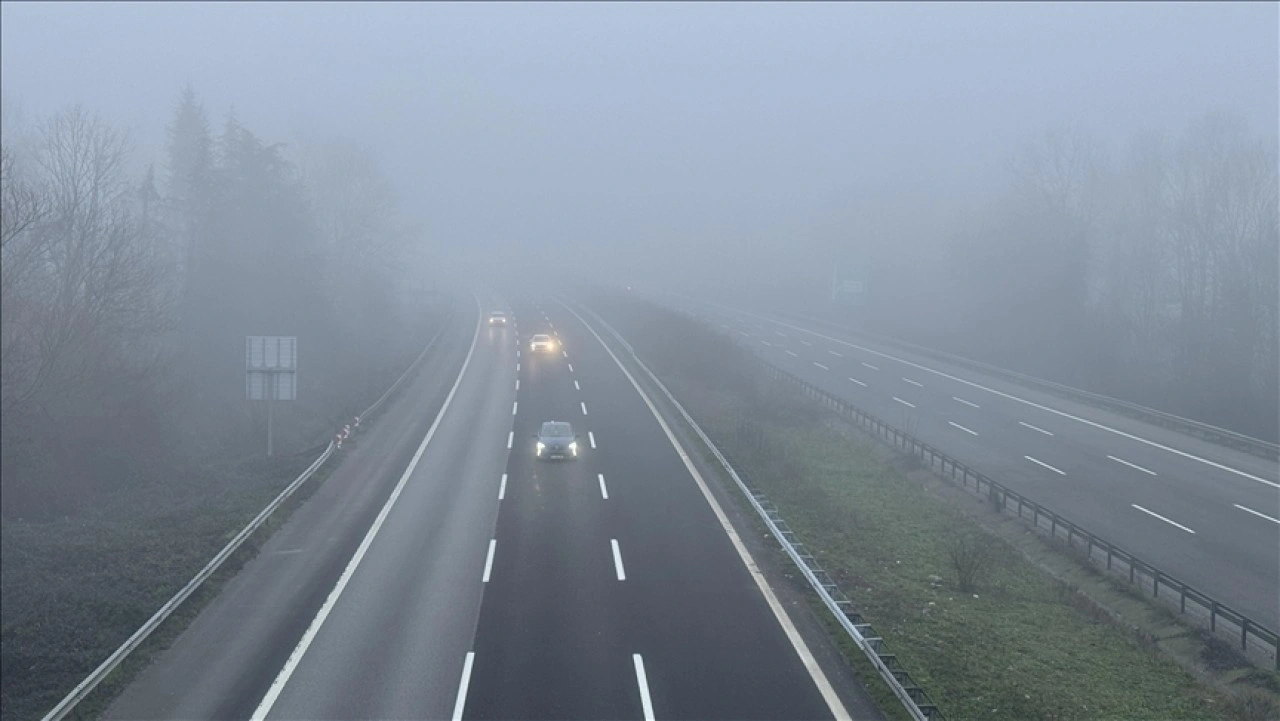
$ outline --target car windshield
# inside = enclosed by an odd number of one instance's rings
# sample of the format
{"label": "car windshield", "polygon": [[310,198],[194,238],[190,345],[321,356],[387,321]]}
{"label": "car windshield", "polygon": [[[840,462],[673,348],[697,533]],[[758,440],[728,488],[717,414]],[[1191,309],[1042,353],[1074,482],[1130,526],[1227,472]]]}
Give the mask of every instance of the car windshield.
{"label": "car windshield", "polygon": [[537,335],[534,335],[533,338],[534,341],[546,341],[550,340],[549,336],[541,334]]}
{"label": "car windshield", "polygon": [[505,315],[503,311],[494,311],[490,313],[492,317],[504,317]]}
{"label": "car windshield", "polygon": [[572,437],[573,433],[571,424],[562,422],[549,422],[543,424],[541,436],[552,438],[557,438]]}

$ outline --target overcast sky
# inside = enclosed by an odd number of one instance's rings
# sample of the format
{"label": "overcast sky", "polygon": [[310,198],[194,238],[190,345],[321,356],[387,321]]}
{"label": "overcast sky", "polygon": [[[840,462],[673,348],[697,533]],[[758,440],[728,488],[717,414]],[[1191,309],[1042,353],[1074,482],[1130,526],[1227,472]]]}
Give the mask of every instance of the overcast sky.
{"label": "overcast sky", "polygon": [[516,242],[590,256],[604,238],[667,252],[687,240],[719,253],[749,243],[771,248],[796,237],[831,243],[863,229],[916,222],[925,233],[997,182],[1000,162],[1022,140],[1056,126],[1075,123],[1120,146],[1139,127],[1178,132],[1194,117],[1215,109],[1242,114],[1256,131],[1277,132],[1279,16],[1276,3],[1070,3],[564,4],[117,3],[3,3],[0,33],[3,96],[33,118],[78,101],[133,131],[141,155],[160,161],[164,130],[183,82],[192,82],[218,127],[232,105],[242,122],[268,141],[346,134],[375,146],[410,212],[426,221],[437,243],[489,248]]}

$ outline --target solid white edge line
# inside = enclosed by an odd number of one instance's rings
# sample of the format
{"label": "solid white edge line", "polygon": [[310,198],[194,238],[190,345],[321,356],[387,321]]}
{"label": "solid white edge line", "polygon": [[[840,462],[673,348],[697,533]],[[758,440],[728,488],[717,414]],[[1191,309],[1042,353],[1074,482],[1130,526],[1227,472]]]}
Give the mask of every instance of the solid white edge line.
{"label": "solid white edge line", "polygon": [[476,298],[478,314],[472,344],[456,379],[433,422],[392,492],[367,532],[333,588],[251,716],[256,721],[264,719],[271,709],[316,636],[355,572],[399,497],[439,426],[453,399],[465,375],[477,344],[482,326],[481,320],[482,308]]}
{"label": "solid white edge line", "polygon": [[905,377],[901,377],[903,381],[918,387],[923,387],[923,384]]}
{"label": "solid white edge line", "polygon": [[969,406],[975,408],[980,408],[979,405],[958,397],[953,396],[952,399],[961,403]]}
{"label": "solid white edge line", "polygon": [[505,489],[507,484],[508,474],[503,473],[501,477],[499,490],[498,497],[499,500],[503,500],[505,496]]}
{"label": "solid white edge line", "polygon": [[491,573],[496,547],[496,539],[491,539],[488,550],[483,572],[482,583],[487,583],[490,581]]}
{"label": "solid white edge line", "polygon": [[513,447],[514,431],[509,431],[509,434],[507,444],[507,448],[510,449]]}
{"label": "solid white edge line", "polygon": [[1048,469],[1061,475],[1066,475],[1064,472],[1044,462],[1034,458],[1028,455],[1024,455],[1024,458],[1036,464]]}
{"label": "solid white edge line", "polygon": [[464,665],[458,691],[452,716],[453,721],[461,721],[467,696],[474,658],[474,652],[467,652],[465,656]]}
{"label": "solid white edge line", "polygon": [[867,387],[867,384],[859,380],[852,377],[850,377],[847,379],[863,387]]}
{"label": "solid white edge line", "polygon": [[914,408],[917,406],[908,402],[893,395],[893,400],[894,400],[904,405]]}
{"label": "solid white edge line", "polygon": [[1107,455],[1107,458],[1153,476],[1157,476],[1157,473],[1136,464],[1132,463],[1111,455]]}
{"label": "solid white edge line", "polygon": [[596,450],[596,442],[592,431],[588,431],[588,436],[591,448]]}
{"label": "solid white edge line", "polygon": [[1182,525],[1156,513],[1136,504],[1131,504],[1132,507],[1165,522],[1191,534],[1196,534],[1194,530]]}
{"label": "solid white edge line", "polygon": [[1277,524],[1280,525],[1280,518],[1275,518],[1239,504],[1233,504],[1236,508],[1260,517]]}
{"label": "solid white edge line", "polygon": [[967,428],[959,424],[949,421],[948,422],[949,424],[961,430],[976,436],[980,435],[978,433]]}
{"label": "solid white edge line", "polygon": [[851,718],[827,677],[766,580],[762,571],[751,555],[690,457],[648,395],[629,371],[589,324],[573,309],[562,303],[586,328],[608,353],[642,399],[681,459],[737,552],[739,557],[771,610],[834,717],[842,721]]}
{"label": "solid white edge line", "polygon": [[646,674],[643,661],[641,655],[637,653],[633,655],[633,663],[637,680],[642,705],[643,717],[645,721],[654,721],[655,718],[652,706]]}
{"label": "solid white edge line", "polygon": [[812,364],[819,368],[823,370],[828,370],[830,369],[826,366],[822,364],[815,361]]}
{"label": "solid white edge line", "polygon": [[[1272,487],[1280,488],[1280,484],[1228,466],[1137,436],[1031,401],[900,358],[847,341],[769,318],[762,318],[767,321],[882,357],[897,361],[920,370],[1030,406],[1132,440],[1151,446]],[[754,314],[727,307],[721,306],[727,310],[753,316]]]}
{"label": "solid white edge line", "polygon": [[1055,435],[1051,432],[1033,425],[1020,421],[1018,423],[1023,426],[1031,429],[1046,435],[1052,436]]}
{"label": "solid white edge line", "polygon": [[612,538],[610,541],[615,568],[617,581],[623,581],[626,579],[625,572],[620,552],[618,541]]}
{"label": "solid white edge line", "polygon": [[609,496],[607,490],[604,477],[602,473],[597,473],[601,493],[604,500],[607,500]]}
{"label": "solid white edge line", "polygon": [[585,402],[580,402],[580,406],[582,411],[583,416],[588,415],[588,413],[585,404]]}

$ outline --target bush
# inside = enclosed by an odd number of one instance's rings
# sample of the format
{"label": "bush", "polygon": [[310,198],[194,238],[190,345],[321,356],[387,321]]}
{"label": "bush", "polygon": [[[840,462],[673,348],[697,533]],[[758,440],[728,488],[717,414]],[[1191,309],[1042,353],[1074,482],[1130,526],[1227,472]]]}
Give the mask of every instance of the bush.
{"label": "bush", "polygon": [[996,558],[994,541],[971,530],[962,529],[957,525],[950,535],[949,557],[956,572],[959,591],[972,592],[987,577]]}

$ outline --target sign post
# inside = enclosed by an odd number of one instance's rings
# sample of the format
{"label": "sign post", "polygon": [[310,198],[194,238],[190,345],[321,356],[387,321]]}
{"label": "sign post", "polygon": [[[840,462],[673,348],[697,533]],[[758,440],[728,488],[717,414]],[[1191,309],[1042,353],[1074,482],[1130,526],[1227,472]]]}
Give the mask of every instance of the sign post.
{"label": "sign post", "polygon": [[246,393],[249,400],[265,400],[267,404],[267,455],[272,457],[274,449],[273,427],[274,423],[274,402],[296,400],[296,373],[297,359],[296,336],[246,336]]}

